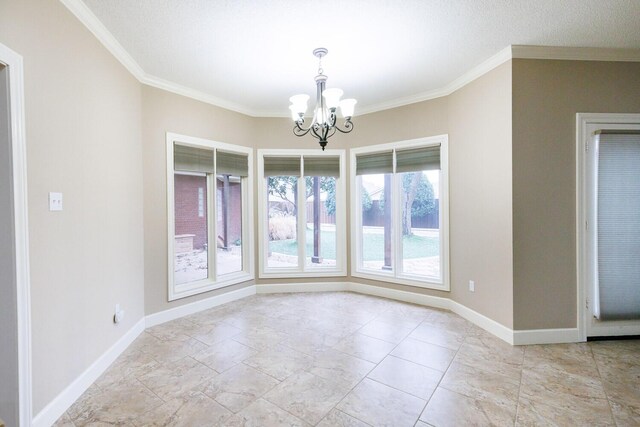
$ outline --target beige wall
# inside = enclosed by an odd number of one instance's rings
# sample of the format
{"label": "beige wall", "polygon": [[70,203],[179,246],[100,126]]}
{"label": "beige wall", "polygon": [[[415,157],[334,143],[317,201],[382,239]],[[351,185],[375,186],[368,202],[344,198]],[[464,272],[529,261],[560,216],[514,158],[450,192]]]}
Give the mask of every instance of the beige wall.
{"label": "beige wall", "polygon": [[[513,290],[512,225],[511,104],[512,80],[510,60],[449,96],[450,184],[451,297],[458,302],[510,328],[513,323]],[[468,290],[468,280],[475,280],[475,293]]]}
{"label": "beige wall", "polygon": [[[140,85],[60,2],[35,0],[3,0],[0,4],[0,41],[24,57],[31,271],[33,377],[33,409],[36,414],[84,371],[144,315],[143,260],[141,110]],[[48,194],[51,190],[64,193],[64,212],[48,212]],[[114,325],[112,319],[115,303],[120,303],[126,312],[126,317],[120,325]]]}
{"label": "beige wall", "polygon": [[166,133],[169,132],[245,146],[252,146],[253,138],[253,122],[250,117],[158,89],[142,85],[142,127],[144,198],[145,311],[147,315],[244,287],[254,283],[250,282],[168,302],[167,222],[166,197]]}
{"label": "beige wall", "polygon": [[576,239],[575,212],[576,189],[575,185],[576,163],[576,112],[603,113],[640,113],[640,63],[539,60],[513,60],[513,163],[514,273],[514,329],[576,328]]}

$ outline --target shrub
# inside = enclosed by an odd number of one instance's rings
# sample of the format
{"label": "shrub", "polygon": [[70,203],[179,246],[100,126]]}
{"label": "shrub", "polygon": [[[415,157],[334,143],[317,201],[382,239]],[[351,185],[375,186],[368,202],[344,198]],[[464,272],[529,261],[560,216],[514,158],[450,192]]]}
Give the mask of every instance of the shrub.
{"label": "shrub", "polygon": [[269,220],[269,240],[279,240],[292,239],[296,237],[296,221],[295,216],[287,215],[273,215]]}

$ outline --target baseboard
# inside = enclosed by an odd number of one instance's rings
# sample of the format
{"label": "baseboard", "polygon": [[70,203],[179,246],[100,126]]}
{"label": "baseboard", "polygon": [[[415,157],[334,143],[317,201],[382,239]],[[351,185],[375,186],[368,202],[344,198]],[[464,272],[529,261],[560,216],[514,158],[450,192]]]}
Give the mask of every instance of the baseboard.
{"label": "baseboard", "polygon": [[492,319],[489,318],[455,301],[451,300],[451,311],[457,314],[506,342],[512,345],[514,344],[514,339],[513,330]]}
{"label": "baseboard", "polygon": [[146,327],[150,327],[170,321],[211,308],[256,294],[256,286],[252,285],[243,288],[218,295],[205,299],[166,310],[145,316]]}
{"label": "baseboard", "polygon": [[328,292],[347,291],[350,284],[346,282],[309,282],[305,283],[297,283],[275,284],[266,284],[256,285],[256,294],[281,293],[291,293],[314,292]]}
{"label": "baseboard", "polygon": [[513,344],[516,345],[543,344],[566,343],[573,343],[583,341],[578,328],[565,328],[561,329],[550,329],[528,330],[519,330],[513,331]]}
{"label": "baseboard", "polygon": [[347,290],[364,294],[382,297],[420,305],[450,310],[450,306],[451,300],[447,298],[438,297],[411,292],[404,291],[383,287],[350,282],[348,286]]}
{"label": "baseboard", "polygon": [[32,427],[47,427],[52,425],[102,374],[117,358],[145,329],[145,319],[142,318],[79,376],[32,419]]}

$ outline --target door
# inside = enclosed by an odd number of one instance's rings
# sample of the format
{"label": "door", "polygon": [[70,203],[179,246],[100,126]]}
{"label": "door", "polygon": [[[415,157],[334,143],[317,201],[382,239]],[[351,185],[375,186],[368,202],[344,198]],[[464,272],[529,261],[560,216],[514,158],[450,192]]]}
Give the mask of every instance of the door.
{"label": "door", "polygon": [[640,334],[640,124],[591,123],[586,126],[584,187],[585,191],[585,231],[584,248],[586,268],[586,337],[635,335]]}

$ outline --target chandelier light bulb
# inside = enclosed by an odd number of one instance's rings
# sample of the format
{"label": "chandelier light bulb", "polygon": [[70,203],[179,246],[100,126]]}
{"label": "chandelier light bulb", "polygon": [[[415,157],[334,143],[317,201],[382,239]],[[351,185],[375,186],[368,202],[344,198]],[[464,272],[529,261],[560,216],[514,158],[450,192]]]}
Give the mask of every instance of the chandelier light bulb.
{"label": "chandelier light bulb", "polygon": [[327,89],[323,91],[323,96],[325,99],[327,108],[331,109],[335,109],[339,106],[340,102],[340,98],[343,94],[343,90],[336,88],[330,88],[332,89]]}
{"label": "chandelier light bulb", "polygon": [[301,119],[301,115],[297,110],[296,106],[292,104],[292,105],[289,106],[289,108],[291,112],[291,116],[293,120],[297,122],[298,121]]}
{"label": "chandelier light bulb", "polygon": [[[307,103],[309,99],[309,95],[303,94],[298,94],[290,97],[290,102],[293,104],[289,107],[293,112],[304,115],[307,109]],[[294,119],[298,121],[298,118]]]}
{"label": "chandelier light bulb", "polygon": [[341,101],[340,102],[340,108],[342,116],[346,118],[349,118],[353,116],[354,111],[357,100],[355,99],[349,98],[351,99],[345,99]]}

